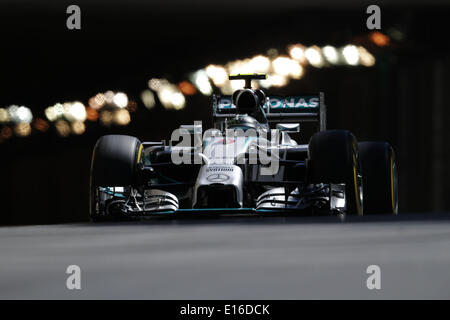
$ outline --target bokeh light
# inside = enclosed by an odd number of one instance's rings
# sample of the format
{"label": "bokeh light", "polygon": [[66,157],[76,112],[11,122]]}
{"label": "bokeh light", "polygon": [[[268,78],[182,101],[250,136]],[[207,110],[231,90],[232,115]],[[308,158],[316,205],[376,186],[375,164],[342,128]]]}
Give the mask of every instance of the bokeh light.
{"label": "bokeh light", "polygon": [[87,107],[86,110],[86,119],[90,121],[97,121],[99,116],[98,111],[90,107]]}
{"label": "bokeh light", "polygon": [[100,114],[100,121],[103,125],[108,126],[110,126],[113,120],[113,114],[111,111],[107,110],[102,110]]}
{"label": "bokeh light", "polygon": [[33,127],[37,130],[43,132],[47,132],[49,128],[49,123],[45,120],[41,118],[36,118],[33,122]]}
{"label": "bokeh light", "polygon": [[358,49],[356,46],[352,45],[346,45],[342,50],[342,54],[347,64],[354,66],[358,65],[359,61],[359,54]]}
{"label": "bokeh light", "polygon": [[11,121],[11,119],[8,110],[4,108],[0,108],[0,123],[6,123],[10,121]]}
{"label": "bokeh light", "polygon": [[179,110],[183,108],[184,108],[186,102],[184,96],[175,85],[171,84],[168,84],[161,86],[157,93],[159,99],[163,105],[165,109],[172,109]]}
{"label": "bokeh light", "polygon": [[320,48],[316,46],[310,46],[312,47],[308,47],[305,51],[305,56],[308,62],[313,66],[319,68],[323,66],[325,64],[324,63]]}
{"label": "bokeh light", "polygon": [[155,101],[155,97],[152,91],[148,89],[145,90],[141,92],[141,99],[144,105],[147,109],[151,109],[154,108],[156,102]]}
{"label": "bokeh light", "polygon": [[305,47],[303,45],[299,44],[295,44],[288,47],[288,51],[291,58],[303,64],[306,63],[305,51]]}
{"label": "bokeh light", "polygon": [[117,107],[121,108],[125,108],[128,104],[128,97],[125,93],[121,92],[117,92],[119,93],[115,93],[113,98],[113,102]]}
{"label": "bokeh light", "polygon": [[206,67],[206,72],[208,76],[218,88],[224,85],[228,80],[228,74],[224,67],[220,66],[212,65],[210,65]]}
{"label": "bokeh light", "polygon": [[30,135],[31,133],[31,127],[29,123],[28,123],[20,122],[22,123],[18,123],[14,128],[14,131],[17,136],[21,137],[25,137]]}
{"label": "bokeh light", "polygon": [[48,120],[52,122],[56,121],[58,119],[64,115],[64,108],[62,104],[60,103],[56,103],[56,104],[45,109],[45,114]]}
{"label": "bokeh light", "polygon": [[64,120],[60,119],[55,122],[55,127],[57,132],[59,136],[63,137],[67,137],[69,136],[71,132],[71,128],[68,122]]}
{"label": "bokeh light", "polygon": [[193,95],[195,94],[197,90],[196,90],[195,86],[190,83],[191,82],[185,81],[183,81],[178,84],[178,86],[179,90],[185,95],[189,95],[187,96]]}
{"label": "bokeh light", "polygon": [[24,106],[11,105],[7,109],[11,120],[16,123],[31,123],[33,117],[32,113],[30,109]]}
{"label": "bokeh light", "polygon": [[270,71],[271,63],[269,58],[265,56],[261,55],[256,55],[258,56],[253,57],[249,62],[250,67],[254,73],[266,73]]}
{"label": "bokeh light", "polygon": [[12,131],[10,127],[6,126],[1,129],[0,134],[3,139],[8,139],[12,137]]}
{"label": "bokeh light", "polygon": [[289,76],[293,78],[298,79],[303,75],[303,69],[301,65],[296,61],[287,57],[281,56],[272,61],[273,69],[276,74],[286,77]]}
{"label": "bokeh light", "polygon": [[198,70],[191,75],[191,80],[199,91],[204,95],[208,95],[207,96],[211,95],[213,90],[212,89],[208,76],[205,70]]}
{"label": "bokeh light", "polygon": [[329,64],[335,65],[339,63],[339,54],[335,47],[329,45],[322,48],[322,52],[326,59]]}
{"label": "bokeh light", "polygon": [[375,57],[363,47],[359,45],[358,50],[359,56],[359,60],[360,64],[367,67],[373,67],[376,61]]}
{"label": "bokeh light", "polygon": [[130,123],[131,119],[129,111],[126,109],[119,109],[121,110],[116,110],[113,115],[113,120],[115,124],[122,126],[128,125]]}
{"label": "bokeh light", "polygon": [[85,107],[81,102],[77,101],[73,102],[67,102],[63,104],[64,110],[64,115],[66,119],[72,122],[79,121],[85,121],[87,116]]}
{"label": "bokeh light", "polygon": [[71,124],[71,129],[72,133],[76,135],[80,135],[84,133],[86,129],[84,122],[80,121],[76,121]]}
{"label": "bokeh light", "polygon": [[88,104],[90,108],[97,110],[101,108],[105,105],[106,101],[106,98],[104,94],[103,93],[99,93],[93,97],[90,98]]}
{"label": "bokeh light", "polygon": [[374,31],[369,34],[369,38],[372,42],[378,46],[383,47],[388,46],[390,43],[390,38],[386,35],[378,31]]}

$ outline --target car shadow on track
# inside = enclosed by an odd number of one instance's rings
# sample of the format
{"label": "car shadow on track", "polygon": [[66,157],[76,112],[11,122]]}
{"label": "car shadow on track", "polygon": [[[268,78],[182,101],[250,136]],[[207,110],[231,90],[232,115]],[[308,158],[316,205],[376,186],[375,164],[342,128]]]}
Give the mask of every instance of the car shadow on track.
{"label": "car shadow on track", "polygon": [[125,221],[101,222],[84,223],[81,225],[97,227],[103,226],[132,225],[194,225],[229,224],[248,225],[295,224],[335,224],[339,223],[343,224],[348,223],[386,223],[417,222],[445,221],[450,220],[450,212],[407,213],[395,215],[380,214],[378,215],[352,216],[339,216],[335,215],[331,216],[278,216],[232,215],[216,215],[212,216],[198,215],[192,215],[181,217],[159,217],[143,218],[135,220]]}

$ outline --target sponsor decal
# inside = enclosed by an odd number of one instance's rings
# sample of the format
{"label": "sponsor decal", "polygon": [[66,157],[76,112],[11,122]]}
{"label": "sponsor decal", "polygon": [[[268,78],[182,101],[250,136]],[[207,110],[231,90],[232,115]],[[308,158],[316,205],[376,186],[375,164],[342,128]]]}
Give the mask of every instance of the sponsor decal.
{"label": "sponsor decal", "polygon": [[207,168],[206,172],[233,172],[234,170],[234,168],[229,166],[226,166],[222,167],[211,167]]}
{"label": "sponsor decal", "polygon": [[[319,107],[319,96],[290,96],[284,97],[274,96],[269,98],[268,102],[264,105],[264,109],[313,109]],[[232,102],[232,98],[229,96],[222,96],[219,101],[218,106],[218,110],[235,109],[235,107]]]}

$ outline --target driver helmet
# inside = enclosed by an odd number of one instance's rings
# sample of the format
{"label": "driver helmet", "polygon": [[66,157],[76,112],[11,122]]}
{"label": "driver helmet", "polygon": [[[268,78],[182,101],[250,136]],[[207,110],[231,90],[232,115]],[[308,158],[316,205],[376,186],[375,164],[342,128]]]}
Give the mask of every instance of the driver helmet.
{"label": "driver helmet", "polygon": [[261,126],[259,122],[254,118],[250,116],[245,114],[246,115],[239,114],[227,122],[227,128],[234,129],[241,129],[245,131],[249,129],[253,129],[256,130],[260,129]]}

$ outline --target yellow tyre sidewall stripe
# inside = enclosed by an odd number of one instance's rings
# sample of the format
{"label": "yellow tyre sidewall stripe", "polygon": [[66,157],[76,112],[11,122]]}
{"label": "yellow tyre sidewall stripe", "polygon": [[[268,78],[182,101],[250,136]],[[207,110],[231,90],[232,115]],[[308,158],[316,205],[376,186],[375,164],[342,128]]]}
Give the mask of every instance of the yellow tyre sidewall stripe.
{"label": "yellow tyre sidewall stripe", "polygon": [[142,149],[143,151],[143,146],[144,145],[140,144],[138,152],[137,161],[137,163],[140,163],[141,159]]}

